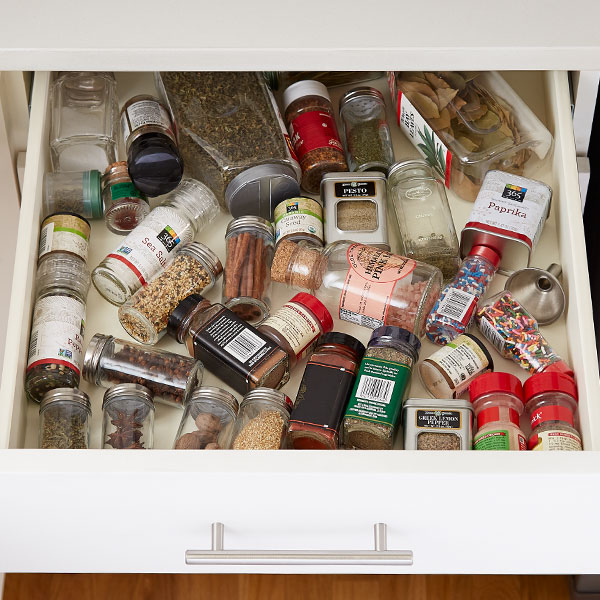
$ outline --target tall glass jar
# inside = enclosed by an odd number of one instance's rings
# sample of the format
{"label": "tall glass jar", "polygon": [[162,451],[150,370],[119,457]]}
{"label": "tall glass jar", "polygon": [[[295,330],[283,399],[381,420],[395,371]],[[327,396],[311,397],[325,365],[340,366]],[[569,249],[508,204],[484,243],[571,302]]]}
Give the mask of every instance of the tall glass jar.
{"label": "tall glass jar", "polygon": [[28,399],[39,402],[47,391],[57,388],[75,388],[79,385],[83,356],[83,345],[85,318],[85,304],[90,282],[89,272],[84,261],[76,256],[63,253],[52,253],[38,267],[36,287],[36,301],[33,313],[25,380],[25,391]]}
{"label": "tall glass jar", "polygon": [[100,172],[95,169],[81,172],[68,172],[46,173],[44,179],[43,218],[58,212],[71,212],[88,219],[98,219],[103,217],[103,209],[100,180]]}
{"label": "tall glass jar", "polygon": [[92,280],[99,293],[110,302],[116,305],[121,305],[134,293],[165,267],[172,253],[178,251],[180,243],[192,241],[197,232],[209,224],[218,214],[219,206],[214,195],[204,184],[192,179],[185,179],[178,188],[169,194],[163,203],[152,210],[146,218],[133,230],[125,238],[122,243],[97,266],[92,273]]}
{"label": "tall glass jar", "polygon": [[39,411],[40,416],[39,447],[43,449],[89,449],[91,405],[88,395],[81,390],[69,388],[57,388],[46,393],[41,401]]}

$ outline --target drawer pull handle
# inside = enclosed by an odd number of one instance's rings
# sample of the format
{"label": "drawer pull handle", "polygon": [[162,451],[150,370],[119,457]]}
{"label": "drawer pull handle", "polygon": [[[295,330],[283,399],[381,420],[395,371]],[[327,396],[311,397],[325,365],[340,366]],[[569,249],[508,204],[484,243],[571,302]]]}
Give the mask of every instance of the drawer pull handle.
{"label": "drawer pull handle", "polygon": [[374,550],[354,551],[330,550],[323,551],[303,550],[290,551],[286,550],[224,550],[224,524],[216,522],[212,524],[212,550],[186,550],[185,559],[187,565],[344,565],[368,565],[409,566],[413,564],[413,552],[408,550],[392,551],[387,549],[387,527],[385,523],[378,523],[374,525]]}

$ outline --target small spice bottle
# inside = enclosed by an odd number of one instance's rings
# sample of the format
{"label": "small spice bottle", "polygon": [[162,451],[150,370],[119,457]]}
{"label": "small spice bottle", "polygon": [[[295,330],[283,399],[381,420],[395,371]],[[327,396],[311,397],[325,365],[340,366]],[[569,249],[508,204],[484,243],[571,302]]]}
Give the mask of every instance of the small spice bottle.
{"label": "small spice bottle", "polygon": [[79,385],[82,364],[85,317],[85,304],[90,282],[89,272],[83,260],[76,256],[57,252],[50,255],[41,263],[38,269],[36,287],[36,300],[32,321],[25,380],[25,391],[28,399],[40,402],[46,392],[53,389],[66,387],[75,388]]}
{"label": "small spice bottle", "polygon": [[343,123],[343,138],[345,142],[347,161],[350,171],[381,171],[386,174],[389,167],[394,161],[394,154],[390,130],[386,119],[384,98],[380,91],[372,87],[362,86],[348,91],[342,96],[339,106],[340,117]]}
{"label": "small spice bottle", "polygon": [[206,246],[198,242],[190,242],[182,245],[180,250],[170,261],[165,269],[154,276],[147,285],[141,288],[119,308],[118,314],[121,325],[137,341],[147,344],[156,344],[165,332],[170,314],[181,301],[192,294],[210,290],[221,275],[223,269],[219,257]]}
{"label": "small spice bottle", "polygon": [[74,213],[88,219],[98,219],[103,217],[103,208],[100,181],[100,172],[95,169],[81,172],[68,172],[46,173],[44,177],[44,189],[43,212],[44,217],[60,212],[67,212]]}
{"label": "small spice bottle", "polygon": [[323,205],[321,200],[304,197],[292,197],[281,202],[275,207],[274,214],[275,244],[285,239],[295,242],[301,242],[318,247],[322,247],[324,238],[323,233]]}
{"label": "small spice bottle", "polygon": [[277,450],[285,447],[286,434],[292,403],[289,397],[279,391],[266,388],[257,388],[247,393],[241,403],[240,410],[235,423],[232,448],[236,450]]}
{"label": "small spice bottle", "polygon": [[253,324],[261,323],[270,313],[270,272],[274,248],[273,228],[270,222],[258,216],[243,216],[232,220],[228,225],[225,236],[227,250],[222,299],[223,304],[241,318]]}
{"label": "small spice bottle", "polygon": [[217,387],[204,386],[195,390],[191,396],[186,399],[183,414],[174,444],[174,449],[192,450],[209,449],[228,449],[231,445],[234,421],[238,413],[238,401],[231,393]]}
{"label": "small spice bottle", "polygon": [[103,414],[102,439],[103,449],[153,449],[154,415],[155,410],[152,393],[144,386],[132,383],[123,383],[112,387],[105,392],[102,406]]}
{"label": "small spice bottle", "polygon": [[179,407],[183,406],[185,399],[201,384],[203,376],[203,364],[191,358],[167,351],[117,339],[109,335],[95,334],[90,341],[84,357],[82,373],[83,378],[94,385],[107,388],[120,383],[136,383],[142,385],[151,391],[155,401]]}
{"label": "small spice bottle", "polygon": [[478,338],[469,334],[462,334],[421,362],[419,366],[419,374],[424,386],[434,398],[456,398],[468,391],[470,385],[476,377],[489,371],[493,371],[493,360],[485,346]]}
{"label": "small spice bottle", "polygon": [[426,333],[429,340],[440,345],[446,344],[465,332],[474,318],[479,300],[484,294],[496,272],[501,256],[495,249],[485,246],[476,246],[471,249],[470,253],[463,261],[454,279],[446,285],[427,318]]}
{"label": "small spice bottle", "polygon": [[52,390],[47,392],[41,401],[39,411],[40,416],[39,447],[43,449],[89,449],[90,428],[89,421],[91,414],[91,405],[88,395],[81,390],[64,387]]}
{"label": "small spice bottle", "polygon": [[288,353],[290,369],[294,367],[296,363],[312,351],[317,340],[322,334],[330,332],[333,328],[333,320],[328,310],[318,299],[309,294],[301,292],[297,294],[286,303],[259,326],[258,330],[275,342]]}
{"label": "small spice bottle", "polygon": [[512,450],[523,451],[527,449],[526,438],[520,427],[520,416],[523,412],[523,390],[519,379],[512,374],[499,372],[480,375],[471,384],[469,392],[477,421],[477,432],[473,438],[473,450]]}
{"label": "small spice bottle", "polygon": [[353,388],[361,359],[365,351],[364,345],[354,337],[340,332],[329,332],[320,337],[306,366],[290,419],[288,434],[288,446],[297,449],[337,449],[339,445],[339,435],[341,422]]}
{"label": "small spice bottle", "polygon": [[139,224],[150,212],[148,201],[144,194],[136,188],[129,175],[126,161],[121,161],[109,165],[102,176],[101,182],[105,221],[108,229],[114,233],[125,235]]}
{"label": "small spice bottle", "polygon": [[66,212],[59,212],[46,217],[42,222],[40,233],[38,253],[38,262],[54,253],[67,253],[78,257],[87,263],[90,233],[91,229],[88,220],[74,213]]}
{"label": "small spice bottle", "polygon": [[214,195],[204,184],[192,179],[185,179],[178,188],[169,194],[162,204],[154,208],[142,222],[126,236],[122,243],[97,266],[92,273],[92,280],[99,293],[112,304],[121,305],[135,292],[150,281],[154,275],[164,269],[172,252],[178,251],[180,243],[191,242],[196,234],[214,220],[219,211],[219,205]]}
{"label": "small spice bottle", "polygon": [[417,337],[405,329],[392,326],[382,326],[373,331],[362,361],[343,421],[343,443],[345,448],[362,449],[392,449],[398,429],[401,413],[402,403],[409,386],[413,367],[417,362],[421,343]]}
{"label": "small spice bottle", "polygon": [[305,80],[292,84],[283,92],[283,108],[291,139],[302,170],[301,187],[309,193],[318,193],[322,175],[328,172],[348,171],[343,149],[337,130],[333,108],[327,89],[322,83],[312,80]]}
{"label": "small spice bottle", "polygon": [[579,451],[583,450],[581,437],[574,425],[574,415],[576,411],[578,402],[578,396],[576,384],[571,377],[561,373],[544,372],[532,376],[524,383],[524,395],[525,407],[531,421],[532,430],[528,442],[529,450],[558,450]]}
{"label": "small spice bottle", "polygon": [[200,295],[194,294],[180,302],[169,318],[167,332],[180,343],[185,343],[190,354],[195,358],[202,361],[206,368],[241,394],[258,387],[280,388],[289,380],[288,356],[286,352],[266,336],[240,318],[221,304],[211,304]]}

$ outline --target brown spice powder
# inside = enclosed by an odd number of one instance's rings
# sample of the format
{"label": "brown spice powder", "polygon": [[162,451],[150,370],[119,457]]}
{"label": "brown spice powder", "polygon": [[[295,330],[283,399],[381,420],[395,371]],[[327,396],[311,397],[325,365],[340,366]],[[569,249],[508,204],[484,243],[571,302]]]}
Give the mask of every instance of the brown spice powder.
{"label": "brown spice powder", "polygon": [[417,442],[417,450],[461,450],[461,442],[460,437],[455,434],[450,433],[423,432],[418,435]]}

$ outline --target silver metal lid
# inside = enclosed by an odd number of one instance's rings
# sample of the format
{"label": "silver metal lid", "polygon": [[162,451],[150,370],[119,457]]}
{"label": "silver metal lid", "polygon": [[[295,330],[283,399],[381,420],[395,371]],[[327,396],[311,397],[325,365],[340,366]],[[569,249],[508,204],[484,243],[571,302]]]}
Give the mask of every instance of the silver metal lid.
{"label": "silver metal lid", "polygon": [[388,180],[393,174],[410,167],[426,167],[431,169],[430,165],[425,159],[421,158],[412,158],[399,161],[391,165],[388,170]]}
{"label": "silver metal lid", "polygon": [[259,400],[264,400],[275,403],[286,410],[290,415],[294,404],[291,399],[281,391],[268,388],[262,387],[249,391],[244,397],[241,404],[241,408],[247,403]]}
{"label": "silver metal lid", "polygon": [[384,98],[382,93],[375,88],[368,86],[361,86],[352,89],[346,92],[341,98],[339,102],[339,110],[341,111],[344,105],[358,98],[363,98],[367,97],[374,98],[384,103]]}
{"label": "silver metal lid", "polygon": [[99,364],[102,355],[106,348],[108,343],[114,340],[113,336],[101,334],[95,334],[91,339],[86,350],[83,362],[82,371],[82,377],[89,382],[97,385],[97,376]]}
{"label": "silver metal lid", "polygon": [[410,408],[421,408],[442,410],[453,409],[467,409],[473,413],[473,410],[471,402],[467,400],[457,399],[439,399],[435,398],[431,399],[409,398],[403,404],[403,410]]}
{"label": "silver metal lid", "polygon": [[188,254],[200,261],[210,270],[213,275],[214,279],[216,279],[223,273],[223,266],[218,256],[209,248],[205,245],[199,242],[190,242],[182,245],[179,254]]}
{"label": "silver metal lid", "polygon": [[256,216],[241,216],[230,221],[227,227],[225,235],[227,236],[231,233],[245,229],[255,229],[264,233],[270,236],[274,239],[274,234],[273,227],[270,221],[264,218]]}
{"label": "silver metal lid", "polygon": [[321,180],[321,187],[325,181],[345,181],[349,180],[351,181],[358,180],[360,181],[381,180],[385,181],[386,177],[382,172],[376,171],[366,171],[362,172],[335,172],[324,174]]}
{"label": "silver metal lid", "polygon": [[50,403],[61,401],[70,401],[79,404],[91,414],[91,403],[88,395],[84,392],[76,388],[56,388],[45,393],[40,404],[39,412],[41,413]]}
{"label": "silver metal lid", "polygon": [[212,386],[203,386],[194,390],[190,396],[185,401],[185,405],[197,402],[202,402],[208,400],[221,402],[237,416],[239,405],[238,401],[233,394],[223,389]]}
{"label": "silver metal lid", "polygon": [[153,395],[149,389],[142,385],[134,383],[123,383],[111,387],[105,392],[102,407],[104,409],[106,405],[115,400],[139,400],[145,403],[150,408],[154,411],[154,406]]}

